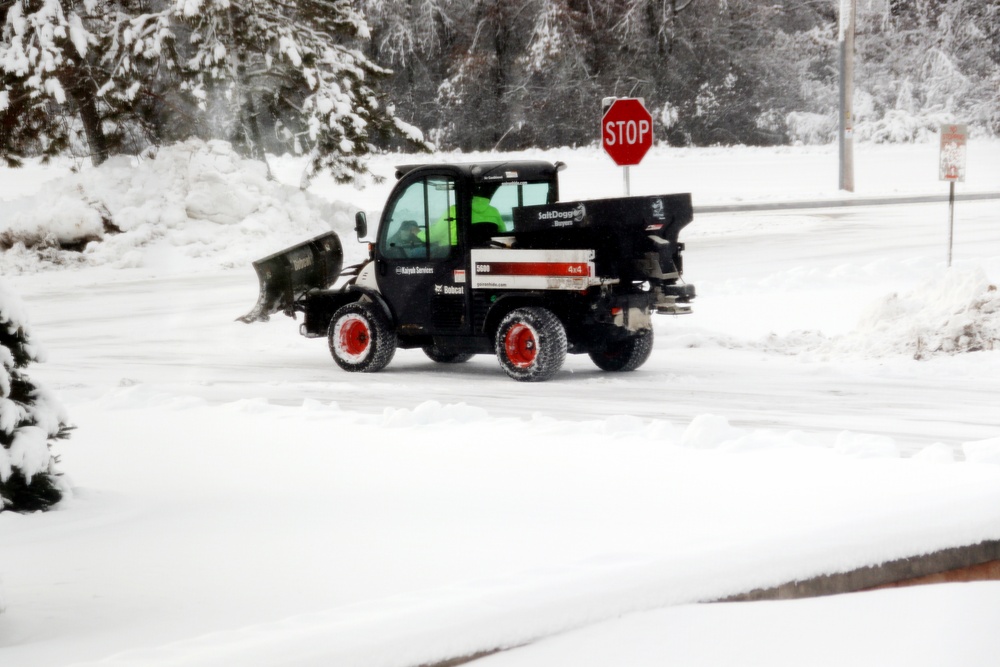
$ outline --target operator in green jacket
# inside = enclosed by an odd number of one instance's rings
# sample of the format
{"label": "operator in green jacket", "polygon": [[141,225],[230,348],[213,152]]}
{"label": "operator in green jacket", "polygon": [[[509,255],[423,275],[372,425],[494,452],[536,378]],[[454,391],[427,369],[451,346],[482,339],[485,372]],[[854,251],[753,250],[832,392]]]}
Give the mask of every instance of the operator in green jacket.
{"label": "operator in green jacket", "polygon": [[[457,222],[456,207],[452,204],[447,213],[430,226],[430,238],[432,249],[432,255],[447,254],[446,247],[457,245]],[[495,223],[499,231],[504,231],[506,226],[498,210],[490,204],[490,194],[487,187],[478,186],[474,189],[471,205],[471,223]],[[436,246],[440,250],[437,252],[433,251]]]}

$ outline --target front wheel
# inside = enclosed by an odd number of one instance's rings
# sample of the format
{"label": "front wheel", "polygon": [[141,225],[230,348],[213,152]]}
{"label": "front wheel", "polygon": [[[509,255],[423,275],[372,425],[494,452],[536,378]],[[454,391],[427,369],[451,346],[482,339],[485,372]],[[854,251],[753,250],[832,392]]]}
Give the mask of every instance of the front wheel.
{"label": "front wheel", "polygon": [[653,345],[653,330],[648,330],[628,338],[609,342],[602,349],[590,352],[589,355],[593,362],[602,370],[613,372],[627,372],[635,370],[647,361],[651,353]]}
{"label": "front wheel", "polygon": [[567,340],[565,330],[559,319],[548,309],[536,307],[526,307],[513,310],[503,318],[495,334],[495,351],[501,366],[508,376],[519,381],[543,381],[548,379],[562,367],[567,351]]}
{"label": "front wheel", "polygon": [[376,372],[384,368],[394,356],[397,343],[397,337],[388,319],[375,305],[358,302],[354,302],[343,306],[335,312],[328,330],[328,340],[331,353],[335,362],[344,370],[350,372]]}

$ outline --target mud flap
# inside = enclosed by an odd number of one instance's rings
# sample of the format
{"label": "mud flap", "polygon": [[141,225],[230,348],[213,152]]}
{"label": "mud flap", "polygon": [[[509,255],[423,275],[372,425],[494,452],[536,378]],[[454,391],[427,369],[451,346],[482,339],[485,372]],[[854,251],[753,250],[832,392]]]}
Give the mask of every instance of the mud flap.
{"label": "mud flap", "polygon": [[331,231],[252,263],[259,280],[259,298],[251,311],[237,320],[244,322],[267,321],[270,315],[279,311],[293,317],[295,302],[310,290],[327,288],[335,282],[341,273],[343,261],[343,250],[338,236]]}

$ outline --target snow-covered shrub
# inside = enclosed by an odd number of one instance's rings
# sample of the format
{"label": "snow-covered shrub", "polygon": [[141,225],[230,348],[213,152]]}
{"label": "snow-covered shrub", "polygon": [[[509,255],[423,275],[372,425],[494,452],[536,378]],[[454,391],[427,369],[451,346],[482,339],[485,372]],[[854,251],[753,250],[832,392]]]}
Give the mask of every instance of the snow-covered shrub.
{"label": "snow-covered shrub", "polygon": [[56,458],[51,452],[51,440],[67,437],[69,429],[64,411],[51,394],[31,380],[22,370],[32,362],[40,361],[40,351],[31,342],[21,301],[0,280],[0,512],[7,510],[26,512],[48,509],[62,498],[65,488],[55,469]]}
{"label": "snow-covered shrub", "polygon": [[859,101],[855,109],[857,121],[854,130],[854,137],[859,140],[877,143],[906,143],[926,140],[935,136],[939,130],[941,124],[952,122],[953,114],[948,110],[952,105],[944,107],[939,105],[921,106],[916,99],[918,90],[909,79],[904,79],[900,82],[886,87],[885,95],[895,93],[894,106],[890,108],[879,101],[875,95],[860,91],[857,96]]}
{"label": "snow-covered shrub", "polygon": [[906,143],[918,141],[924,141],[936,135],[941,125],[951,120],[952,115],[944,113],[938,113],[926,110],[918,114],[913,113],[904,109],[889,109],[881,117],[870,121],[858,123],[854,136],[860,140],[876,143]]}
{"label": "snow-covered shrub", "polygon": [[826,144],[836,140],[838,128],[836,117],[832,114],[822,114],[796,111],[786,115],[785,122],[790,141],[795,144],[818,145]]}

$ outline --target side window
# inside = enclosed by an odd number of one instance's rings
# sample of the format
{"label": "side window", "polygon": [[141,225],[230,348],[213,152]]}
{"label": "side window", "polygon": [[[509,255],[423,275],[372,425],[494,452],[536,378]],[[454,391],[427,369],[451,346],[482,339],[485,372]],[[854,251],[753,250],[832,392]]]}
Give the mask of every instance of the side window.
{"label": "side window", "polygon": [[507,229],[502,231],[513,231],[513,208],[521,206],[543,205],[550,202],[550,184],[546,182],[531,182],[527,183],[506,183],[500,186],[493,195],[490,202],[499,211]]}
{"label": "side window", "polygon": [[446,177],[431,176],[411,183],[393,202],[379,241],[382,255],[390,258],[426,260],[430,257],[436,258],[449,256],[453,246],[457,244],[455,217],[455,195],[454,180]]}
{"label": "side window", "polygon": [[456,215],[456,204],[455,183],[454,179],[443,177],[428,177],[427,182],[427,228],[422,233],[422,238],[429,240],[430,254],[432,258],[446,257],[452,254],[452,250],[458,243]]}

